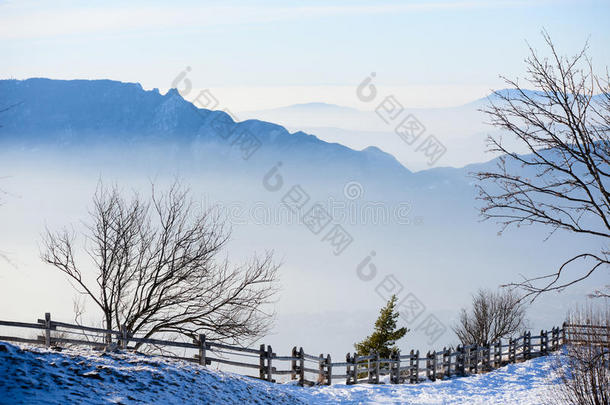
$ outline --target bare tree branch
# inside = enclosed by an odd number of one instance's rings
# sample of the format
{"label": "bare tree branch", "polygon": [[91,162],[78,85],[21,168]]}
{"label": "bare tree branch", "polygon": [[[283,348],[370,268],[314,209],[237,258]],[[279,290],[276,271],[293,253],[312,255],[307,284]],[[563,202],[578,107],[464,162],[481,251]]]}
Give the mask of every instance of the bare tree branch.
{"label": "bare tree branch", "polygon": [[[501,226],[501,232],[512,226],[540,224],[549,228],[548,238],[558,231],[566,231],[578,235],[587,235],[599,240],[601,248],[582,253],[570,258],[555,272],[539,277],[527,278],[523,281],[509,284],[524,289],[526,297],[534,299],[544,292],[564,289],[585,279],[600,268],[609,269],[608,242],[610,235],[610,91],[608,76],[602,78],[594,74],[591,62],[587,55],[588,44],[576,55],[570,58],[559,56],[548,34],[542,33],[550,52],[551,58],[541,58],[530,46],[530,56],[525,60],[528,74],[527,83],[534,91],[526,90],[515,80],[504,78],[510,90],[494,92],[495,99],[483,111],[489,118],[490,124],[515,136],[526,149],[529,154],[518,154],[506,147],[501,138],[489,138],[490,151],[502,153],[495,171],[477,172],[479,198],[485,205],[480,209],[483,219],[497,221]],[[563,278],[568,269],[578,267],[585,270],[582,276],[572,276],[567,282]]]}

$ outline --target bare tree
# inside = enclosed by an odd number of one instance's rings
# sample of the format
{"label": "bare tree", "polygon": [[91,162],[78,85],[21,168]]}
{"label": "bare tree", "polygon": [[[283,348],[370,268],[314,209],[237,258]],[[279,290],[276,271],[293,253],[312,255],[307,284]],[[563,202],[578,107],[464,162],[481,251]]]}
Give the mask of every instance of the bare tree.
{"label": "bare tree", "polygon": [[147,202],[136,193],[130,200],[124,198],[116,187],[107,188],[100,184],[94,198],[88,221],[81,236],[85,241],[84,249],[95,271],[87,275],[76,256],[76,232],[65,229],[58,232],[46,231],[41,259],[66,274],[78,291],[90,298],[102,312],[108,329],[124,325],[132,333],[147,337],[159,334],[181,335],[193,338],[204,332],[209,339],[243,344],[247,340],[258,338],[267,332],[274,316],[268,309],[276,291],[277,266],[272,259],[272,253],[268,252],[262,257],[255,256],[249,261],[239,266],[231,266],[227,258],[219,258],[230,234],[225,224],[213,210],[197,212],[188,191],[175,182],[165,193],[158,193],[153,186],[151,199]]}
{"label": "bare tree", "polygon": [[525,328],[525,319],[526,307],[520,297],[510,290],[503,289],[496,292],[480,289],[473,297],[471,310],[462,309],[457,324],[452,327],[463,345],[483,345],[494,342],[501,338],[507,338]]}
{"label": "bare tree", "polygon": [[572,326],[566,335],[567,342],[562,356],[558,356],[553,364],[553,370],[559,378],[559,383],[551,386],[549,402],[578,405],[610,405],[610,311],[607,307],[603,310],[590,307],[582,310],[578,309],[569,314],[567,321]]}
{"label": "bare tree", "polygon": [[[587,45],[576,56],[569,58],[559,56],[548,34],[543,31],[543,36],[550,50],[551,58],[542,58],[530,47],[531,54],[525,61],[528,73],[527,85],[535,91],[524,90],[517,81],[504,78],[511,90],[495,92],[496,101],[492,101],[488,107],[482,110],[490,118],[490,124],[516,137],[528,154],[522,155],[506,147],[501,138],[489,138],[490,150],[501,153],[496,170],[477,173],[479,197],[485,204],[481,211],[483,218],[497,220],[502,226],[502,231],[511,226],[542,224],[550,229],[549,237],[558,230],[591,237],[600,243],[590,243],[590,249],[567,259],[555,272],[510,284],[522,288],[533,300],[542,292],[560,290],[585,279],[599,268],[609,269],[610,208],[609,180],[610,172],[610,91],[608,73],[603,77],[594,74],[592,65],[586,53]],[[579,265],[585,268],[565,279],[567,268]],[[594,295],[607,296],[608,291],[597,291]]]}

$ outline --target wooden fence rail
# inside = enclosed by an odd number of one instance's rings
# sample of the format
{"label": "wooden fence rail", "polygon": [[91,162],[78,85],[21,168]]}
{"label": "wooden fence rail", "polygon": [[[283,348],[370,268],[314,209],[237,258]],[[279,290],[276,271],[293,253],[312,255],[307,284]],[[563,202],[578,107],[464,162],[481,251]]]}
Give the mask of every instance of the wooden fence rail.
{"label": "wooden fence rail", "polygon": [[[44,319],[38,319],[36,323],[5,321],[0,320],[0,326],[40,330],[43,334],[34,339],[12,336],[0,336],[0,340],[32,344],[41,344],[47,347],[62,345],[88,345],[96,348],[134,350],[133,344],[144,345],[154,348],[193,350],[192,357],[163,353],[163,356],[194,362],[204,366],[222,364],[254,370],[258,370],[258,375],[250,376],[275,383],[274,376],[288,376],[302,386],[329,385],[334,381],[344,381],[348,385],[362,383],[379,384],[382,376],[389,376],[388,381],[393,384],[418,382],[486,372],[506,365],[545,355],[557,350],[573,336],[581,336],[592,329],[605,329],[604,341],[609,342],[610,330],[609,326],[565,324],[547,331],[542,330],[539,335],[532,336],[531,332],[526,332],[521,336],[495,342],[481,346],[471,345],[444,348],[440,351],[430,351],[425,354],[412,350],[408,354],[392,353],[389,358],[382,358],[376,353],[366,356],[360,356],[356,353],[347,353],[345,362],[332,362],[330,354],[308,355],[302,347],[293,347],[290,356],[280,356],[274,353],[271,346],[262,344],[258,349],[235,346],[207,340],[205,335],[201,334],[191,342],[132,336],[124,326],[118,331],[60,322],[52,320],[50,313],[46,313]],[[67,337],[66,334],[79,334],[80,338]]]}

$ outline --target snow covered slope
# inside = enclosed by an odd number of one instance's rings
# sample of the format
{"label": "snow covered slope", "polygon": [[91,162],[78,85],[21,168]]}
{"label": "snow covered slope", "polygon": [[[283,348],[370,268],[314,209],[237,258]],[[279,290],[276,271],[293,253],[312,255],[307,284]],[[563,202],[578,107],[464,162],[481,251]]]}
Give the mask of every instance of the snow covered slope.
{"label": "snow covered slope", "polygon": [[549,375],[553,359],[551,356],[505,367],[487,374],[414,385],[392,385],[388,384],[347,386],[341,383],[328,387],[303,388],[289,384],[273,384],[228,373],[204,369],[194,364],[134,354],[101,353],[83,349],[58,352],[37,348],[16,346],[0,341],[0,403],[13,404],[60,404],[73,403],[102,404],[113,403],[134,404],[138,403],[171,404],[330,404],[338,403],[355,404],[385,403],[400,404],[548,404],[548,385],[554,381]]}
{"label": "snow covered slope", "polygon": [[299,399],[299,392],[279,388],[272,384],[228,373],[211,371],[190,363],[140,355],[103,353],[83,349],[58,352],[36,348],[22,348],[2,342],[0,346],[0,404],[66,404],[71,403],[94,404],[120,403],[127,404],[245,404],[249,403],[270,404],[285,404],[306,403]]}

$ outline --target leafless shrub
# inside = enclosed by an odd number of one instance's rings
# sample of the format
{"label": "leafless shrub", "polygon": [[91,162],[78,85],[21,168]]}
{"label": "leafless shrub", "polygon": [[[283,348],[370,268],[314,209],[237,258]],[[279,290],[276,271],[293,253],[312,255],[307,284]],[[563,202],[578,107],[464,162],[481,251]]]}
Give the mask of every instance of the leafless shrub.
{"label": "leafless shrub", "polygon": [[559,378],[559,384],[553,386],[550,392],[550,398],[554,403],[581,405],[610,405],[610,311],[607,306],[602,310],[594,310],[591,306],[584,310],[577,310],[569,314],[567,323],[573,327],[567,327],[566,337],[567,341],[563,356],[559,356],[552,367]]}
{"label": "leafless shrub", "polygon": [[526,305],[513,291],[506,289],[495,291],[481,289],[473,295],[472,308],[461,310],[458,322],[452,328],[463,345],[483,345],[494,342],[501,338],[509,337],[525,328]]}
{"label": "leafless shrub", "polygon": [[[195,338],[203,332],[208,339],[242,344],[249,339],[255,339],[266,334],[274,316],[267,308],[275,295],[278,264],[274,264],[270,251],[261,257],[254,256],[249,262],[233,267],[226,258],[219,258],[230,234],[221,218],[212,210],[198,212],[189,196],[189,191],[176,182],[166,192],[160,193],[153,188],[150,200],[146,200],[136,193],[128,201],[116,187],[107,188],[100,184],[94,198],[88,221],[81,235],[67,229],[56,232],[46,230],[41,256],[43,261],[64,273],[79,292],[88,297],[102,311],[106,328],[115,330],[124,324],[130,333],[148,338],[154,335]],[[75,252],[79,235],[84,241],[84,249],[94,269],[95,282],[91,282]]]}

